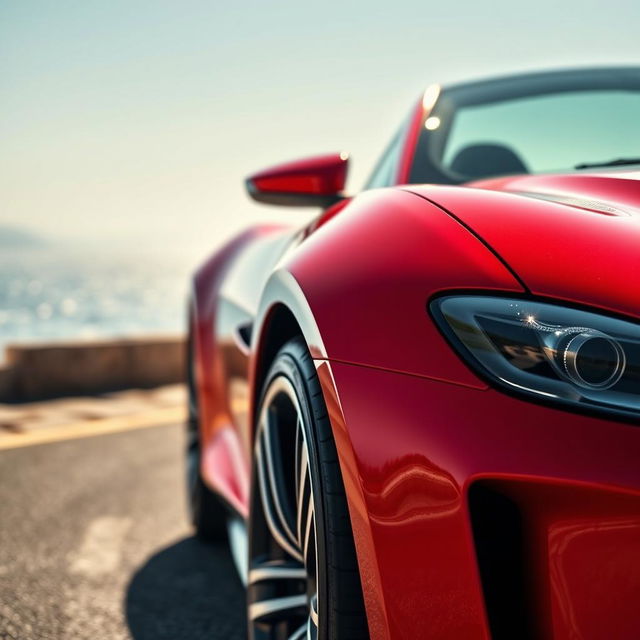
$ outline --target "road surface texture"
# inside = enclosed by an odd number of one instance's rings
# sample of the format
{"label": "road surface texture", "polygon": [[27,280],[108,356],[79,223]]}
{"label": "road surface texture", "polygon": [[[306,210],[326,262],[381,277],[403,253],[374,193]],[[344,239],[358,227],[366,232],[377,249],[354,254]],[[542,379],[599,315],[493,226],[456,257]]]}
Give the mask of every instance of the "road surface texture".
{"label": "road surface texture", "polygon": [[163,426],[0,451],[0,639],[81,639],[188,640],[246,638],[244,593],[225,545],[208,546],[193,538],[187,522],[183,480],[183,429],[179,426]]}

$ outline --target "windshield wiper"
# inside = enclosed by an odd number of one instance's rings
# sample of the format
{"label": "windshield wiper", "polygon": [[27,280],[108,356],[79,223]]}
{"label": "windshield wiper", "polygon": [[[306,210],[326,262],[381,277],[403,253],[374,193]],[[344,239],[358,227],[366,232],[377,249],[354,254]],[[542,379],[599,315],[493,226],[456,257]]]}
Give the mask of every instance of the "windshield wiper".
{"label": "windshield wiper", "polygon": [[602,167],[610,167],[640,164],[640,157],[636,158],[620,158],[602,162],[586,163],[582,163],[574,166],[575,169],[582,169]]}

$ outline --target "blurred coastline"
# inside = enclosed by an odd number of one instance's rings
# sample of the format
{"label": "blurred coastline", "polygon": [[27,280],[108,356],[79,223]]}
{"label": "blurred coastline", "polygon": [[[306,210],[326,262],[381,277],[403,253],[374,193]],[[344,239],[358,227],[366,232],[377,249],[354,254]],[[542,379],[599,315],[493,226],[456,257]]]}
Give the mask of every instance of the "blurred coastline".
{"label": "blurred coastline", "polygon": [[89,341],[108,338],[126,338],[150,335],[183,333],[185,328],[185,312],[190,274],[195,262],[192,254],[159,247],[130,246],[105,250],[99,247],[34,240],[0,244],[0,359],[4,359],[5,348],[10,344],[30,344],[42,341]]}

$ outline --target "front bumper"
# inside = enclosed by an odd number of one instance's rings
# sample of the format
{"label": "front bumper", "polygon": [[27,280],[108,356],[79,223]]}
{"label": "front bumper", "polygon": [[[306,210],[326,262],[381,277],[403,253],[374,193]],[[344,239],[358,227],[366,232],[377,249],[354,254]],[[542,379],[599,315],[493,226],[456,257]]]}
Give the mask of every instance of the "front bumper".
{"label": "front bumper", "polygon": [[331,418],[349,503],[372,638],[417,638],[471,640],[478,638],[633,639],[640,637],[640,466],[640,426],[576,414],[513,398],[494,390],[480,390],[409,375],[336,362],[318,361],[318,368]]}

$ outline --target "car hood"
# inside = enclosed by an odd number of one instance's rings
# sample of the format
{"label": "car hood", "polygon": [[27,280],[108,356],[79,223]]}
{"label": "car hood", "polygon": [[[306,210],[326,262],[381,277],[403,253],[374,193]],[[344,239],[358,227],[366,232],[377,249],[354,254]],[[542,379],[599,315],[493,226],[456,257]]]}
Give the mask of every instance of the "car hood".
{"label": "car hood", "polygon": [[409,187],[411,191],[446,210],[486,243],[502,259],[533,294],[594,306],[640,318],[640,172],[604,172],[585,174],[526,176],[479,182],[462,187],[432,186]]}

